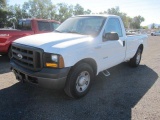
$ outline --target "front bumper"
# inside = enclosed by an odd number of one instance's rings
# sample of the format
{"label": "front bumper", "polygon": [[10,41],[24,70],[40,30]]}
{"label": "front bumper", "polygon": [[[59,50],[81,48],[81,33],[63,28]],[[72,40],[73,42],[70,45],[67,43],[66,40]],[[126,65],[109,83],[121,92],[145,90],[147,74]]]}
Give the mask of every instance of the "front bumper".
{"label": "front bumper", "polygon": [[64,88],[67,76],[70,69],[69,67],[61,69],[45,68],[44,68],[41,70],[36,72],[34,71],[29,70],[20,66],[16,64],[12,61],[9,63],[11,64],[11,68],[13,71],[15,75],[17,80],[21,81],[25,81],[31,83],[45,88],[56,89],[60,89]]}

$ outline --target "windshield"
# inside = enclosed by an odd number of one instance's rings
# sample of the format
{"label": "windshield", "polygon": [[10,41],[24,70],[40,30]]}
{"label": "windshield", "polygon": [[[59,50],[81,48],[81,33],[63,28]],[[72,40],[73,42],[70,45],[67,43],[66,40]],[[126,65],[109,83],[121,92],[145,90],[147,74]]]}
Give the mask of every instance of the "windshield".
{"label": "windshield", "polygon": [[55,31],[65,33],[74,33],[88,35],[98,35],[103,25],[106,18],[102,17],[92,16],[94,17],[89,16],[91,17],[73,17],[68,19],[59,26]]}

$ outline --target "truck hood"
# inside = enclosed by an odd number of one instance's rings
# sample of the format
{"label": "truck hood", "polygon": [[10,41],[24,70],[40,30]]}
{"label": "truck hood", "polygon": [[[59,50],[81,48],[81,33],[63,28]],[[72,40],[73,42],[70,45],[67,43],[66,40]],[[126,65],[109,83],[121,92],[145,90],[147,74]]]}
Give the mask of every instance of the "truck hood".
{"label": "truck hood", "polygon": [[51,52],[51,47],[52,49],[52,50],[56,51],[61,48],[65,48],[70,46],[73,45],[82,43],[93,40],[93,38],[91,36],[87,35],[83,35],[67,33],[62,33],[50,32],[52,33],[47,33],[32,35],[20,38],[14,41],[14,43],[18,43],[21,44],[35,47],[43,49],[46,52]]}

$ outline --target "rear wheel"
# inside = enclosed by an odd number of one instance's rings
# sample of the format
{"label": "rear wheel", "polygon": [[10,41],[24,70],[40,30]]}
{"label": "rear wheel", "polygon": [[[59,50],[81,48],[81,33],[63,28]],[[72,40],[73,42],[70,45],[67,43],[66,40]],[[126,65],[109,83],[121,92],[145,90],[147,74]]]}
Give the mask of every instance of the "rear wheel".
{"label": "rear wheel", "polygon": [[129,63],[131,67],[138,67],[139,64],[141,60],[142,53],[142,49],[138,48],[137,52],[136,53],[133,58],[130,59]]}
{"label": "rear wheel", "polygon": [[67,95],[73,98],[78,98],[82,97],[87,94],[91,86],[91,84],[94,78],[94,75],[92,67],[86,63],[81,63],[77,65],[76,65],[70,72],[67,79],[66,83],[65,88],[64,90]]}

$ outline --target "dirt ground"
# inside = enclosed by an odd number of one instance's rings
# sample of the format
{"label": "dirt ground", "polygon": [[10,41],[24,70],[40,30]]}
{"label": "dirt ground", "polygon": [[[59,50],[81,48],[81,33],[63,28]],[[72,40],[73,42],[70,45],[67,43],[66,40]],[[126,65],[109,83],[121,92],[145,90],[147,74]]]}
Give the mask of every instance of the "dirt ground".
{"label": "dirt ground", "polygon": [[149,46],[147,51],[143,55],[141,63],[138,68],[130,68],[127,63],[123,63],[114,67],[109,70],[111,74],[109,77],[105,77],[101,74],[97,75],[95,82],[94,82],[90,91],[86,96],[80,99],[76,100],[68,98],[63,91],[58,91],[41,88],[27,84],[23,84],[17,81],[14,76],[10,69],[9,61],[7,57],[0,55],[0,120],[29,120],[38,120],[42,119],[55,120],[81,119],[98,120],[137,120],[160,120],[160,61],[160,37],[149,36]]}

